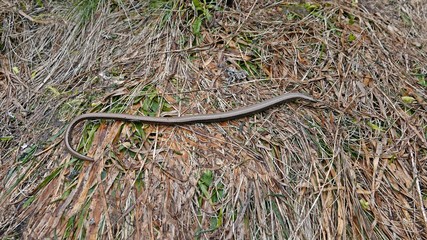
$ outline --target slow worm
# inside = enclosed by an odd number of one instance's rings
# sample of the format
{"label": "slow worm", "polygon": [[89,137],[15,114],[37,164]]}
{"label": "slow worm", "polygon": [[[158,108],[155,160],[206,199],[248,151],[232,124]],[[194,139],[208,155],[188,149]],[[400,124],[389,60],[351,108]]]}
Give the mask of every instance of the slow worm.
{"label": "slow worm", "polygon": [[83,155],[78,152],[71,146],[73,129],[79,122],[87,120],[107,119],[130,122],[140,122],[152,124],[169,125],[178,125],[198,123],[207,123],[220,122],[239,118],[257,113],[273,107],[277,105],[293,99],[302,99],[315,102],[316,100],[309,96],[299,93],[288,93],[272,98],[256,104],[221,113],[208,114],[192,115],[177,117],[160,117],[138,116],[126,114],[106,113],[93,113],[83,114],[73,119],[69,125],[65,132],[65,144],[66,148],[71,155],[82,160],[90,161],[94,161],[93,158]]}

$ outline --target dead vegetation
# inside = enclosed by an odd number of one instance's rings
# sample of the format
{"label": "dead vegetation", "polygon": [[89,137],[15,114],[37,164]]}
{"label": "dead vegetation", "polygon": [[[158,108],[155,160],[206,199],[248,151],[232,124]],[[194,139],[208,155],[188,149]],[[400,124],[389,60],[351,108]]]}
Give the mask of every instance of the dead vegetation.
{"label": "dead vegetation", "polygon": [[[1,2],[0,137],[0,234],[4,238],[34,238],[53,237],[68,238],[233,239],[425,239],[427,223],[427,151],[426,8],[417,1],[403,1],[399,4],[373,4],[363,1],[354,4],[328,3],[295,3],[268,1],[85,1],[65,2],[11,0]],[[97,159],[94,164],[69,157],[62,144],[64,127],[73,117],[86,112],[118,112],[163,116],[210,113],[229,110],[291,91],[307,93],[321,101],[317,103],[293,102],[251,117],[222,123],[171,127],[113,122],[92,122],[80,127],[73,142],[80,150]]]}

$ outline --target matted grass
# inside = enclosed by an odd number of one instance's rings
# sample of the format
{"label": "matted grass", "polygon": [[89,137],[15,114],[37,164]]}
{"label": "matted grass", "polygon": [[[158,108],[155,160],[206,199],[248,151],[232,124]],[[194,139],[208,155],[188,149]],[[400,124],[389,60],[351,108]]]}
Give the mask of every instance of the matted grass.
{"label": "matted grass", "polygon": [[[76,1],[72,3],[22,0],[0,3],[1,26],[0,112],[0,234],[3,238],[214,239],[393,239],[426,239],[427,170],[426,19],[421,2],[376,5],[362,1],[347,5],[335,3],[295,3],[267,1],[110,1]],[[157,116],[199,114],[225,111],[251,104],[291,91],[307,93],[318,99],[318,103],[296,101],[247,118],[216,124],[201,124],[172,127],[104,121],[95,121],[79,125],[74,134],[74,145],[82,152],[94,157],[94,164],[71,158],[62,144],[64,128],[73,117],[86,112],[115,112]]]}

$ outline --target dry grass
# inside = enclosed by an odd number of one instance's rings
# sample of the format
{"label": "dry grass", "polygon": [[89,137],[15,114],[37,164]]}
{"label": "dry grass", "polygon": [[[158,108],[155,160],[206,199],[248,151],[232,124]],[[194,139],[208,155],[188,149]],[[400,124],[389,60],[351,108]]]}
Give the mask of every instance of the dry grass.
{"label": "dry grass", "polygon": [[[99,1],[98,5],[76,5],[53,2],[41,4],[23,0],[1,2],[0,13],[2,18],[0,90],[0,234],[4,238],[32,238],[55,237],[65,238],[240,239],[393,239],[424,239],[427,225],[427,147],[426,12],[420,1],[375,5],[361,0],[357,6],[334,3],[301,4],[267,1],[235,1],[231,8],[219,3],[217,8],[191,4],[198,1],[159,1]],[[219,112],[254,103],[290,91],[305,92],[319,99],[319,103],[294,102],[251,117],[223,123],[172,127],[104,122],[87,123],[76,132],[75,146],[97,159],[95,163],[84,162],[70,157],[62,145],[62,134],[67,122],[80,113],[98,111],[167,116]]]}

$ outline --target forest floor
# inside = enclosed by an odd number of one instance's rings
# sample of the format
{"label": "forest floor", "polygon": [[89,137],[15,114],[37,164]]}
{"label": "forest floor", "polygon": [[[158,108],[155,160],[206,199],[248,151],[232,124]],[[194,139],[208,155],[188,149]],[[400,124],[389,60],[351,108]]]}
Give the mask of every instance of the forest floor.
{"label": "forest floor", "polygon": [[[427,239],[427,5],[422,0],[340,1],[303,3],[260,0],[215,1],[191,0],[167,1],[97,0],[53,1],[2,0],[0,4],[1,33],[0,52],[0,235],[2,239],[82,238],[136,239]],[[73,134],[73,144],[80,152],[94,157],[94,163],[71,157],[64,147],[64,130],[74,117],[88,112],[105,112],[164,117],[221,112],[253,104],[288,92],[300,92],[311,96],[319,102],[292,101],[255,115],[221,123],[166,126],[110,121],[91,121],[78,125]]]}

